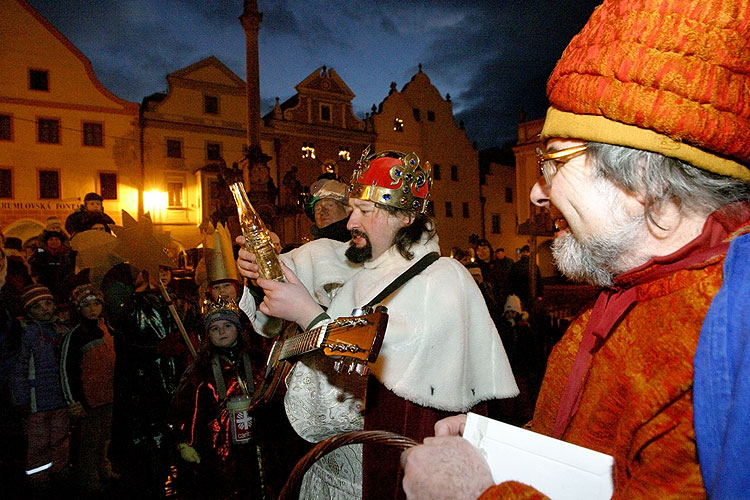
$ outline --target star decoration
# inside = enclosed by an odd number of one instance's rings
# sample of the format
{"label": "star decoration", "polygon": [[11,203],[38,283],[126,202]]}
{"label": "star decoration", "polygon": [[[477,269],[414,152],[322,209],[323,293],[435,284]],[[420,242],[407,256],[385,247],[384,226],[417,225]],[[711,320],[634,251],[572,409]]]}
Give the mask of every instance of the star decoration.
{"label": "star decoration", "polygon": [[144,214],[140,221],[136,221],[129,213],[123,210],[122,214],[123,226],[115,226],[113,230],[116,236],[117,243],[112,251],[138,270],[146,270],[152,276],[158,279],[159,273],[159,265],[172,268],[177,267],[172,258],[167,255],[165,247],[170,238],[168,235],[154,234],[152,222],[148,213]]}

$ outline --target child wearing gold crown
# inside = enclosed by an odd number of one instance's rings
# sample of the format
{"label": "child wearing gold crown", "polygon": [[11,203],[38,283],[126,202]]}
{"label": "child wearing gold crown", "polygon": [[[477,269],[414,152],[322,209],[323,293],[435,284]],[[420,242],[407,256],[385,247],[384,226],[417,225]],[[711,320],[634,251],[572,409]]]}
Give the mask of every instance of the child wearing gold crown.
{"label": "child wearing gold crown", "polygon": [[243,415],[242,429],[250,432],[250,439],[238,439],[232,432],[235,401],[248,401],[255,387],[262,382],[260,375],[264,366],[263,359],[251,347],[247,333],[241,322],[239,309],[233,299],[219,298],[215,301],[205,301],[203,319],[205,339],[197,358],[186,370],[171,403],[168,420],[175,435],[182,461],[179,468],[177,487],[181,498],[210,499],[264,498],[259,449],[256,441],[252,436],[253,415]]}

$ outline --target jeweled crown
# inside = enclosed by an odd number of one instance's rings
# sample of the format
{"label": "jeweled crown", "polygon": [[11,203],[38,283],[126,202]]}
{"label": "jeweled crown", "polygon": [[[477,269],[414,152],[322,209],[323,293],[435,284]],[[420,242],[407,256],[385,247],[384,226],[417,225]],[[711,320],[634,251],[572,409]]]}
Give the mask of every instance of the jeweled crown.
{"label": "jeweled crown", "polygon": [[229,313],[233,313],[239,317],[240,313],[239,307],[235,299],[220,296],[216,299],[204,299],[201,310],[204,322],[215,315],[223,315]]}
{"label": "jeweled crown", "polygon": [[349,197],[365,200],[398,208],[422,213],[426,212],[430,190],[432,185],[432,175],[430,163],[425,161],[423,167],[416,153],[405,154],[397,151],[385,151],[371,154],[369,145],[362,153],[351,179],[349,187]]}

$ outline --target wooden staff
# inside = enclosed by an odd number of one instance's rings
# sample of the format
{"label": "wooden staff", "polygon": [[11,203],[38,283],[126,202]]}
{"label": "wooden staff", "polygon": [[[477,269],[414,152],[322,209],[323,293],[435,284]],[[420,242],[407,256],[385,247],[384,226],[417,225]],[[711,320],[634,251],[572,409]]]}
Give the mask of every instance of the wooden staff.
{"label": "wooden staff", "polygon": [[163,297],[166,302],[171,313],[190,352],[194,361],[197,359],[197,353],[186,331],[173,302],[163,282],[157,277],[156,281],[157,281]]}

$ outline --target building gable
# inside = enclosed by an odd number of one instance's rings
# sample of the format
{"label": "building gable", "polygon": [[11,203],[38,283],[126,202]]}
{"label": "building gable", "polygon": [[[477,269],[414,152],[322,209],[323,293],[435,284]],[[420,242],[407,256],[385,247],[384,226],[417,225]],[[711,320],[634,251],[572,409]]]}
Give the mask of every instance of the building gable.
{"label": "building gable", "polygon": [[[111,112],[137,113],[138,105],[118,97],[103,86],[96,76],[89,60],[60,32],[24,0],[3,1],[3,14],[0,18],[0,44],[3,48],[3,56],[0,60],[0,74],[4,75],[0,82],[0,99],[20,104],[50,105],[55,107],[66,106]],[[29,89],[29,74],[31,70],[48,72],[48,91],[43,91]]]}

